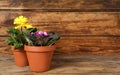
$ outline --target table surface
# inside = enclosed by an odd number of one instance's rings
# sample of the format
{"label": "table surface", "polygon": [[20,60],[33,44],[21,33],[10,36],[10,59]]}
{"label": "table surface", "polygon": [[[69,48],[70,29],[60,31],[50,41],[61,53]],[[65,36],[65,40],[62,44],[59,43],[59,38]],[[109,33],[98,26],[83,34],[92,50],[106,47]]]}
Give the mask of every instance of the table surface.
{"label": "table surface", "polygon": [[29,69],[29,66],[25,67],[17,67],[14,62],[13,57],[14,56],[11,56],[7,57],[9,56],[0,57],[0,75],[120,75],[120,56],[96,56],[91,55],[87,56],[76,56],[78,57],[70,56],[62,57],[58,56],[60,57],[55,57],[55,55],[52,61],[51,68],[49,71],[40,73],[31,72]]}

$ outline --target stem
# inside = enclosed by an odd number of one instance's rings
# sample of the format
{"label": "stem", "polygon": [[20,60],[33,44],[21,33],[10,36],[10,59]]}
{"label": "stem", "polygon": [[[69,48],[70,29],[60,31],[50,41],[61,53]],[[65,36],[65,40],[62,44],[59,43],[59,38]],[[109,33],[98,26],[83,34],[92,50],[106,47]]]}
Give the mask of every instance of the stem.
{"label": "stem", "polygon": [[23,32],[22,26],[20,30],[22,31],[20,32]]}
{"label": "stem", "polygon": [[32,45],[33,47],[33,44],[31,40],[30,40],[25,36],[26,39],[28,43],[28,45]]}

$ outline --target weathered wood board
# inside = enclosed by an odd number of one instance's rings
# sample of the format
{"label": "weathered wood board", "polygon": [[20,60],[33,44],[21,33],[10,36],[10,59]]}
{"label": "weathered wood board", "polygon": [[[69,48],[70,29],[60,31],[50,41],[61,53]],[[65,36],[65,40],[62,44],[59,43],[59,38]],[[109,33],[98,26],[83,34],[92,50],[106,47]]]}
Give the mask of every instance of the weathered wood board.
{"label": "weathered wood board", "polygon": [[85,55],[87,56],[83,55],[85,56],[76,56],[78,57],[72,56],[63,56],[65,57],[58,56],[53,56],[53,59],[51,63],[51,67],[49,71],[43,72],[41,73],[31,72],[29,66],[23,67],[17,67],[14,62],[14,57],[12,56],[7,56],[5,57],[1,56],[0,59],[0,75],[28,75],[120,75],[120,63],[119,65],[120,59],[120,55],[113,56],[115,55],[110,56],[106,56],[90,55]]}
{"label": "weathered wood board", "polygon": [[120,13],[118,11],[117,13],[113,12],[109,13],[105,12],[100,13],[96,12],[86,12],[88,13],[82,12],[20,12],[16,11],[16,12],[11,11],[5,12],[7,11],[1,11],[0,14],[1,15],[0,19],[0,23],[1,27],[0,26],[1,32],[0,30],[0,35],[7,35],[6,30],[7,32],[8,27],[13,26],[13,19],[19,15],[23,15],[29,18],[29,22],[34,25],[32,26],[38,27],[42,30],[49,31],[55,31],[61,34],[62,35],[120,35],[120,31],[119,18]]}
{"label": "weathered wood board", "polygon": [[0,54],[4,54],[7,55],[11,54],[9,47],[4,41],[8,36],[7,32],[6,32],[9,27],[13,27],[13,19],[19,15],[23,15],[29,18],[29,22],[35,27],[37,27],[44,31],[56,31],[56,32],[61,34],[61,40],[57,42],[57,48],[55,52],[55,54],[60,55],[75,55],[94,54],[103,55],[120,54],[120,6],[120,0],[0,0]]}
{"label": "weathered wood board", "polygon": [[14,9],[24,9],[28,10],[31,9],[29,10],[33,9],[31,10],[40,9],[42,11],[119,11],[120,7],[120,0],[0,0],[0,9],[4,9],[2,10],[9,9],[7,10]]}
{"label": "weathered wood board", "polygon": [[[89,36],[90,37],[82,36],[80,37],[62,37],[60,41],[58,41],[56,45],[57,47],[56,52],[55,50],[55,54],[62,55],[76,55],[91,54],[109,54],[107,55],[114,53],[112,54],[116,53],[114,54],[119,53],[120,55],[120,44],[119,40],[120,42],[120,37],[101,37],[97,36],[99,37],[95,37]],[[9,37],[1,37],[0,40],[0,52],[3,53],[5,52],[9,54],[9,52],[11,53],[10,49],[7,44],[4,43],[4,40]]]}

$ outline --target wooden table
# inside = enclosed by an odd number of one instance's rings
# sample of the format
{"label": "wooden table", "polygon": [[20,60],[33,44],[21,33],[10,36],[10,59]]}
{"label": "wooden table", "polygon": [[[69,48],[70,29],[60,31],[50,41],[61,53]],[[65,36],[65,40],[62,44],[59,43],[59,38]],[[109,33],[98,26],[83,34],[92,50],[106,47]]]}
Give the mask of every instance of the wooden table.
{"label": "wooden table", "polygon": [[17,67],[14,62],[13,57],[14,56],[6,57],[0,57],[0,75],[120,75],[120,56],[94,56],[91,55],[87,56],[76,56],[78,57],[71,56],[67,57],[69,56],[62,57],[58,56],[54,56],[52,63],[51,68],[49,71],[41,73],[38,73],[30,72],[29,67]]}

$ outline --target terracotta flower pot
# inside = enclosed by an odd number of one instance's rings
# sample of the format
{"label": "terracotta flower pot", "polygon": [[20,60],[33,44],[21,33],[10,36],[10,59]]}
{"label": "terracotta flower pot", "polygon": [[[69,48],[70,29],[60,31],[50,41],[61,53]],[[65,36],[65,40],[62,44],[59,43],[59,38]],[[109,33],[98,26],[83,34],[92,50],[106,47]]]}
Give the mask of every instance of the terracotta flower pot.
{"label": "terracotta flower pot", "polygon": [[14,55],[15,64],[18,66],[23,67],[24,66],[28,66],[29,65],[28,62],[27,56],[25,50],[24,52],[24,48],[21,48],[14,50],[14,46],[11,46],[11,49]]}
{"label": "terracotta flower pot", "polygon": [[41,46],[43,47],[39,46],[25,46],[25,50],[27,53],[27,55],[30,67],[31,71],[37,72],[41,72],[49,70],[50,66],[53,53],[55,49],[55,46]]}

